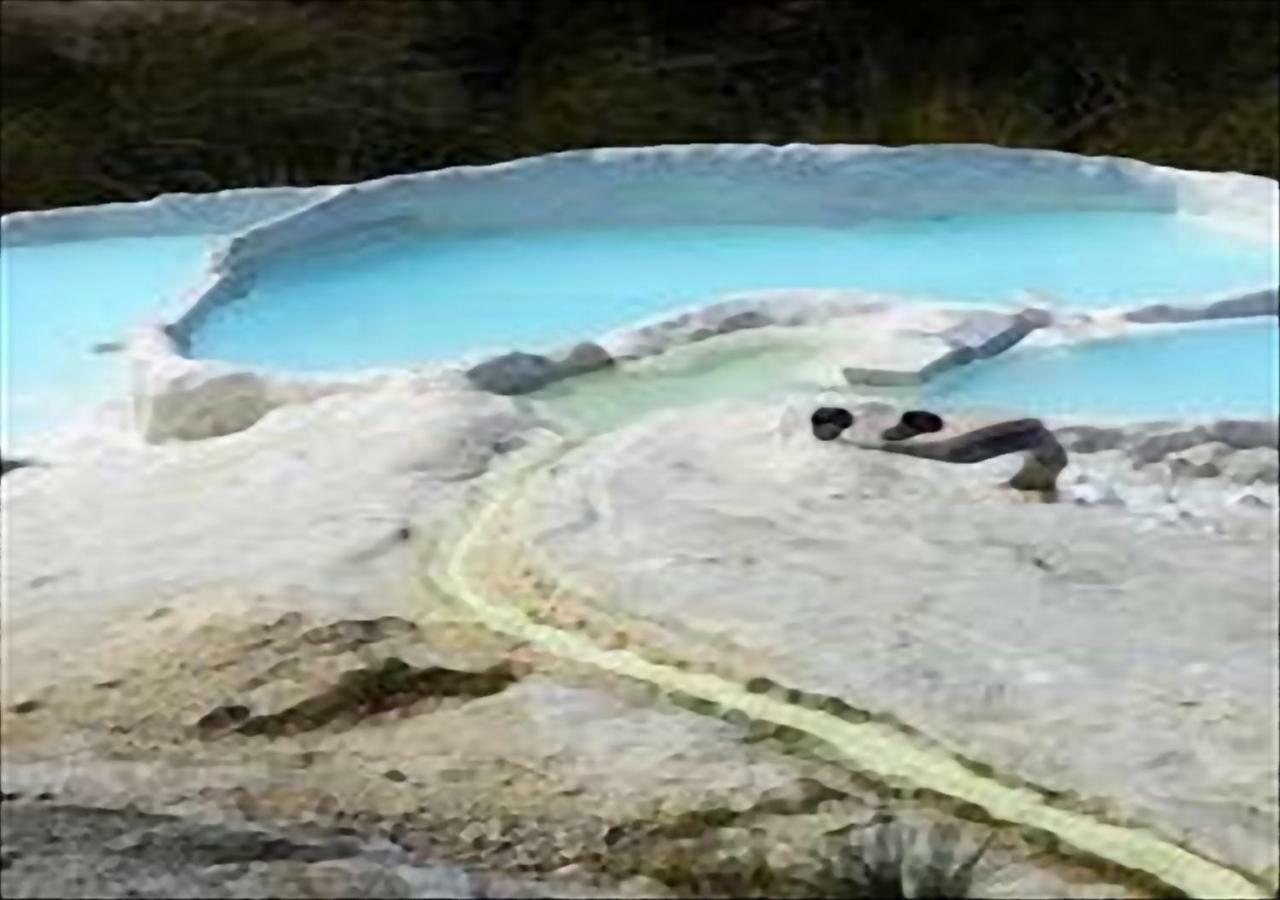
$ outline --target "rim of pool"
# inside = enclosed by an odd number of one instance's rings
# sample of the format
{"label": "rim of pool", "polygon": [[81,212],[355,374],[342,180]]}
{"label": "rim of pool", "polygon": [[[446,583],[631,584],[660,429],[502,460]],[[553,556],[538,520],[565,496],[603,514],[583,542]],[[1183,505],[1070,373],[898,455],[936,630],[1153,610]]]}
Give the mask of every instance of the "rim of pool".
{"label": "rim of pool", "polygon": [[[529,356],[508,363],[542,368],[540,384],[731,332],[768,325],[811,327],[852,316],[902,318],[942,307],[963,315],[1036,306],[1062,321],[1112,323],[1112,332],[1138,332],[1159,323],[1276,314],[1277,183],[1258,176],[1176,170],[1132,160],[984,146],[678,145],[565,152],[487,166],[459,167],[338,186],[236,190],[202,195],[167,195],[142,203],[9,214],[0,221],[5,333],[3,445],[13,445],[9,419],[29,406],[53,411],[59,425],[109,399],[150,440],[216,436],[246,427],[274,406],[407,378],[474,387],[468,372],[520,350]],[[30,299],[68,295],[102,299],[83,305]],[[995,371],[1004,360],[986,360],[973,371]],[[1075,327],[1082,340],[1099,334]]]}

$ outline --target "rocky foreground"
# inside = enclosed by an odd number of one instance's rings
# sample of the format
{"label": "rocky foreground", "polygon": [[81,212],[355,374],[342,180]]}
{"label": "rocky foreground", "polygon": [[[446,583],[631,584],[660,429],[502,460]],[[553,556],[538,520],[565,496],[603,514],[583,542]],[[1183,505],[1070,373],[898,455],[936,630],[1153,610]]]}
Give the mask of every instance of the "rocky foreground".
{"label": "rocky foreground", "polygon": [[[957,858],[990,839],[968,891],[976,897],[1158,896],[1169,888],[926,795],[879,783],[750,723],[711,717],[642,683],[581,665],[489,630],[421,577],[425,560],[513,462],[560,439],[537,405],[472,391],[395,390],[278,409],[241,434],[186,444],[114,448],[78,461],[9,471],[2,482],[7,591],[3,613],[3,891],[6,896],[514,896],[857,895],[856,860],[888,833],[905,837],[908,881],[918,882],[933,828],[950,828]],[[1131,432],[1064,431],[1072,460],[1056,503],[1036,503],[998,486],[1017,459],[957,467],[812,440],[803,397],[652,416],[578,446],[527,484],[493,546],[493,585],[502,585],[515,537],[533,590],[510,600],[562,628],[743,682],[759,677],[796,692],[817,692],[907,727],[956,753],[1177,841],[1274,889],[1277,803],[1275,442],[1174,426]]]}

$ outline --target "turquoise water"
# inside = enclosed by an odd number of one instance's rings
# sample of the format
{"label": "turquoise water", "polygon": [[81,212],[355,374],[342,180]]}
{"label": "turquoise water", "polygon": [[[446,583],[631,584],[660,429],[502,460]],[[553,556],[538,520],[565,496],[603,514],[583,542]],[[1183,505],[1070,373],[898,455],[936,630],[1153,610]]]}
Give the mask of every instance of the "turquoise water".
{"label": "turquoise water", "polygon": [[[1278,280],[1275,251],[1188,220],[1157,214],[1067,213],[879,222],[848,229],[720,226],[435,234],[422,232],[371,247],[275,263],[262,272],[249,296],[215,311],[194,335],[193,355],[300,370],[347,369],[437,360],[484,348],[515,346],[532,349],[587,337],[675,307],[727,292],[776,288],[864,288],[989,305],[1031,288],[1058,297],[1064,305],[1087,307],[1253,289]],[[127,374],[117,358],[92,353],[92,344],[121,339],[130,327],[162,311],[199,275],[212,235],[106,239],[0,248],[0,307],[3,413],[0,437],[37,432],[127,392]],[[1257,361],[1275,357],[1254,337],[1218,338],[1234,347],[1199,386],[1180,390],[1183,398],[1203,396],[1217,411],[1258,403]],[[1081,395],[1086,379],[1066,403],[1110,407],[1162,402],[1167,383],[1144,375],[1130,400],[1123,391]],[[685,377],[627,382],[637,404],[659,406],[684,393]],[[1155,349],[1117,350],[1099,362],[1122,371],[1160,371],[1169,361]],[[768,381],[768,371],[746,362],[730,381]],[[1027,373],[1045,403],[1053,398],[1050,384]],[[585,410],[597,402],[584,395],[577,403]]]}
{"label": "turquoise water", "polygon": [[126,395],[127,373],[118,358],[91,352],[94,343],[120,340],[131,327],[155,314],[201,272],[208,236],[180,236],[99,239],[43,245],[0,248],[0,312],[2,368],[3,425],[0,431],[7,443],[10,435],[29,434],[51,428],[105,400]]}
{"label": "turquoise water", "polygon": [[858,288],[916,294],[984,305],[1010,300],[1024,288],[1046,292],[1077,308],[1153,299],[1167,300],[1274,285],[1279,275],[1275,251],[1183,218],[1143,213],[1057,213],[1013,216],[979,216],[880,222],[844,229],[801,227],[717,226],[433,234],[424,233],[357,250],[275,263],[261,272],[249,296],[214,311],[192,336],[193,355],[300,370],[317,370],[404,364],[452,357],[469,350],[513,345],[530,350],[588,337],[641,318],[725,292],[779,288]]}
{"label": "turquoise water", "polygon": [[1121,419],[1135,417],[1170,418],[1218,415],[1249,417],[1280,415],[1280,330],[1274,317],[1262,317],[1237,323],[1194,326],[1129,338],[1090,342],[1074,348],[1024,348],[950,372],[921,389],[922,402],[941,411],[985,407],[1045,416],[1083,415]]}
{"label": "turquoise water", "polygon": [[817,396],[821,387],[797,375],[818,349],[801,343],[775,341],[768,345],[724,346],[737,343],[731,338],[684,347],[652,358],[567,379],[529,395],[549,413],[587,435],[617,429],[648,414],[731,400],[779,402],[791,397]]}

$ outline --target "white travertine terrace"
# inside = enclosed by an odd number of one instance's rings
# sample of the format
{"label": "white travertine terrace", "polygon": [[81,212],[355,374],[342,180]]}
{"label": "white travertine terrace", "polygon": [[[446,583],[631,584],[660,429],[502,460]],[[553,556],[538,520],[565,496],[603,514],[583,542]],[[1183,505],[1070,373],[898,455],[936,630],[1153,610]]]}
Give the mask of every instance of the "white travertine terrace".
{"label": "white travertine terrace", "polygon": [[234,232],[252,227],[271,217],[293,212],[339,189],[335,187],[294,188],[293,187],[239,189],[203,194],[166,194],[144,202],[132,203],[125,202],[37,211],[12,213],[0,218],[0,238],[6,245],[15,246],[97,238],[215,232]]}
{"label": "white travertine terrace", "polygon": [[[370,372],[301,376],[187,358],[183,345],[207,310],[245,294],[259,267],[283,256],[314,254],[412,226],[429,229],[711,223],[845,225],[872,218],[1047,210],[1158,211],[1196,216],[1259,241],[1274,241],[1280,230],[1276,181],[1252,175],[1182,171],[1132,160],[977,145],[904,146],[790,145],[689,145],[573,151],[489,166],[459,167],[342,186],[224,191],[216,194],[165,196],[143,203],[6,215],[0,235],[10,245],[102,236],[216,231],[228,234],[197,285],[151,326],[140,329],[127,346],[135,373],[135,405],[139,426],[148,440],[193,439],[241,429],[279,405],[408,377],[442,379],[451,385],[477,365],[502,355],[491,352],[410,373]],[[776,291],[708,299],[705,304],[601,336],[583,335],[614,360],[660,353],[669,346],[747,327],[811,323],[891,304],[894,298],[851,291]],[[1277,287],[1268,284],[1247,296],[1207,296],[1199,305],[1107,311],[1084,318],[1120,324],[1277,314]],[[536,385],[578,372],[582,367],[562,363],[571,348],[539,358]],[[916,382],[943,368],[930,357],[888,378]],[[874,363],[850,359],[851,371],[876,370]],[[528,354],[514,361],[528,370]]]}
{"label": "white travertine terrace", "polygon": [[[169,315],[130,340],[144,441],[111,443],[103,433],[5,476],[1,704],[6,791],[55,792],[59,802],[170,812],[173,799],[211,819],[252,808],[265,819],[313,818],[313,797],[331,801],[349,821],[425,808],[474,823],[525,808],[623,824],[645,820],[655,799],[671,812],[750,809],[803,774],[848,787],[831,826],[862,825],[864,788],[743,734],[734,723],[636,702],[604,683],[560,683],[554,666],[484,700],[339,732],[197,740],[190,727],[233,702],[264,716],[327,694],[337,673],[380,657],[468,672],[525,653],[525,646],[459,629],[459,606],[422,579],[424,557],[439,556],[460,524],[472,535],[478,506],[501,513],[471,546],[484,597],[533,611],[607,646],[698,665],[728,682],[771,684],[807,715],[814,697],[896,717],[938,748],[1061,796],[1061,805],[1187,852],[1263,897],[1278,880],[1274,715],[1277,422],[1144,423],[1049,422],[1071,455],[1059,504],[1030,504],[994,487],[1014,458],[956,467],[812,440],[806,391],[642,419],[575,447],[537,405],[477,389],[477,371],[519,390],[602,360],[637,359],[718,337],[632,369],[754,345],[815,342],[799,382],[902,381],[1002,349],[1033,324],[1028,343],[1073,342],[1221,316],[1275,315],[1276,288],[1180,306],[1016,318],[1017,311],[923,305],[856,291],[775,291],[725,297],[602,335],[575,354],[476,356],[427,367],[302,378],[184,357],[179,337],[204,306],[236,297],[266,260],[418,221],[440,226],[673,220],[842,222],[869,215],[1022,208],[1164,209],[1212,218],[1259,239],[1275,237],[1276,182],[1247,176],[1179,172],[1129,161],[978,147],[906,148],[711,146],[583,152],[336,187],[250,191],[5,217],[2,237],[11,244],[111,235],[214,231],[232,234],[195,290]],[[980,896],[1137,896],[1111,872],[1063,865],[1012,835],[999,868],[979,875]],[[563,466],[537,470],[516,496],[493,487],[542,447],[564,447]],[[314,638],[389,622],[401,634],[346,649]],[[865,431],[878,429],[873,404],[852,404]],[[956,419],[944,435],[988,423]]]}

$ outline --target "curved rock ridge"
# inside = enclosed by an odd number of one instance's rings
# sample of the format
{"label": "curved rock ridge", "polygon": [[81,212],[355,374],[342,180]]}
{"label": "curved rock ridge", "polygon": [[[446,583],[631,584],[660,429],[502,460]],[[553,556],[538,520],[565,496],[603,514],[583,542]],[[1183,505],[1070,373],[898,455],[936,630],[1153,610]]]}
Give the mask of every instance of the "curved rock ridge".
{"label": "curved rock ridge", "polygon": [[[727,223],[847,224],[882,216],[902,217],[1054,209],[1096,209],[1178,211],[1227,222],[1240,231],[1265,240],[1277,235],[1278,208],[1274,181],[1256,176],[1178,171],[1124,159],[1083,157],[1057,152],[970,145],[906,146],[796,145],[692,145],[571,151],[488,166],[461,167],[397,176],[336,188],[312,204],[237,234],[215,258],[210,272],[240,282],[262,262],[281,254],[320,252],[334,241],[359,241],[409,222],[420,228],[498,228],[608,224]],[[227,301],[226,292],[215,286],[194,296],[171,324],[183,330],[193,327],[208,307]]]}
{"label": "curved rock ridge", "polygon": [[478,228],[566,225],[756,222],[760,223],[847,224],[868,218],[948,215],[975,211],[1006,212],[1051,208],[1152,210],[1222,217],[1262,238],[1275,235],[1278,214],[1274,180],[1258,176],[1181,171],[1130,160],[978,145],[882,146],[709,144],[569,151],[489,166],[466,166],[384,178],[347,187],[293,215],[248,230],[226,249],[224,268],[288,248],[297,248],[341,230],[410,215],[429,227]]}
{"label": "curved rock ridge", "polygon": [[183,193],[162,195],[143,202],[124,202],[38,211],[9,213],[0,218],[0,242],[12,246],[97,238],[204,233],[232,234],[276,217],[284,216],[334,193],[338,187],[282,187],[236,189],[200,194]]}

